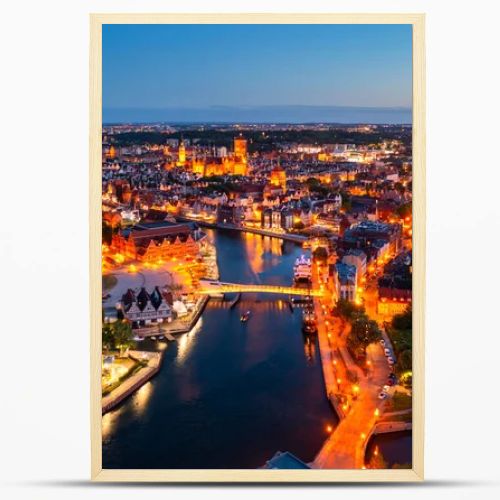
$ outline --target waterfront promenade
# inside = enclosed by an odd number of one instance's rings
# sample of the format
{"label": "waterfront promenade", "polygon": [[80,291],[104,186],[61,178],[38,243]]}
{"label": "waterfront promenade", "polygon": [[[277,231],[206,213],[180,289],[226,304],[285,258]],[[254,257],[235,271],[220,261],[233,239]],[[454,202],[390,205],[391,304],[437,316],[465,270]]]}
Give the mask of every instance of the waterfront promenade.
{"label": "waterfront promenade", "polygon": [[[318,334],[324,379],[327,394],[340,419],[340,423],[333,431],[311,464],[312,468],[341,469],[360,469],[364,467],[366,445],[375,428],[382,412],[383,402],[377,397],[390,372],[382,347],[376,343],[369,345],[367,349],[367,360],[370,368],[366,374],[353,361],[344,343],[350,326],[338,318],[334,318],[329,312],[332,297],[327,294],[322,304],[321,299],[314,298],[315,310],[317,318]],[[319,286],[318,266],[313,264],[313,288]]]}
{"label": "waterfront promenade", "polygon": [[[372,368],[369,374],[358,382],[360,390],[359,395],[348,412],[317,455],[313,465],[317,468],[348,469],[359,469],[364,467],[364,458],[366,445],[382,412],[383,402],[378,399],[378,395],[389,373],[389,369],[380,346],[373,344],[368,347],[368,355]],[[400,430],[393,427],[393,431]]]}
{"label": "waterfront promenade", "polygon": [[159,371],[161,364],[162,356],[162,352],[129,351],[129,356],[139,360],[147,360],[148,364],[137,372],[129,377],[109,394],[102,398],[102,413],[103,415],[114,408],[153,377]]}

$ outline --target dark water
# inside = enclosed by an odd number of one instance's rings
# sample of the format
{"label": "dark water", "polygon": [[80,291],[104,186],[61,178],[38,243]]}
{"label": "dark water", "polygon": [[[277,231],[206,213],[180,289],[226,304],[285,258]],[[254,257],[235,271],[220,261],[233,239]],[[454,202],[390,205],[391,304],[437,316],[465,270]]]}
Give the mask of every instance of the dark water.
{"label": "dark water", "polygon": [[389,467],[391,467],[396,464],[412,464],[412,435],[411,431],[404,431],[376,436],[371,439],[367,445],[366,454],[367,462],[373,455],[376,448],[387,463]]}
{"label": "dark water", "polygon": [[[283,297],[249,293],[232,311],[225,302],[211,300],[195,331],[180,337],[177,342],[168,345],[160,373],[117,409],[103,417],[103,468],[255,468],[261,466],[277,451],[290,451],[306,462],[312,460],[327,437],[325,427],[337,421],[326,400],[317,343],[308,343],[302,335],[300,311],[291,312]],[[302,249],[292,243],[255,235],[221,232],[210,232],[217,246],[221,279],[228,281],[283,284],[291,284],[292,264]],[[248,309],[253,312],[247,323],[240,323],[240,315]]]}

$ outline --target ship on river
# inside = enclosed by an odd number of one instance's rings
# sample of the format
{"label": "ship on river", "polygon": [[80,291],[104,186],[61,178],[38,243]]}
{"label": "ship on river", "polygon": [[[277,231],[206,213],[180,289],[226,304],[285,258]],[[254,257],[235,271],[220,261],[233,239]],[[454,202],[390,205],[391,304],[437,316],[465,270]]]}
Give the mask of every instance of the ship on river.
{"label": "ship on river", "polygon": [[312,264],[311,259],[302,254],[299,258],[296,259],[294,266],[294,282],[297,284],[304,283],[309,284],[312,280]]}
{"label": "ship on river", "polygon": [[305,333],[311,335],[317,333],[317,326],[315,313],[313,308],[306,308],[303,312],[303,324],[302,328]]}

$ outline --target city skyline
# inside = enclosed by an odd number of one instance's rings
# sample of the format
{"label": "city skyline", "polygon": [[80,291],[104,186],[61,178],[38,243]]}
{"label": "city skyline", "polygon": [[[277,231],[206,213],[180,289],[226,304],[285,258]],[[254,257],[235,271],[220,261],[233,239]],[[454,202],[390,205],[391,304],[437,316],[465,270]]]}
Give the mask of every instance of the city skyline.
{"label": "city skyline", "polygon": [[248,469],[357,470],[361,469],[413,469],[413,130],[411,100],[412,27],[404,25],[103,25],[103,101],[101,157],[101,236],[102,308],[101,366],[102,466],[106,470]]}
{"label": "city skyline", "polygon": [[409,25],[135,25],[104,25],[103,31],[103,122],[180,121],[205,122],[270,122],[411,123],[412,77],[411,61],[412,31]]}

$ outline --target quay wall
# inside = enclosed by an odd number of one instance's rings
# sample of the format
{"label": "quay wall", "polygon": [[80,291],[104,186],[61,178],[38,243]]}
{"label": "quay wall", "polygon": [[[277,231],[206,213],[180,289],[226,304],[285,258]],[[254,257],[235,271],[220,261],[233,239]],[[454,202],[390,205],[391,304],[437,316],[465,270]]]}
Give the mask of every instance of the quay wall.
{"label": "quay wall", "polygon": [[[125,381],[108,395],[102,398],[102,415],[103,415],[116,407],[124,400],[132,394],[153,377],[160,370],[162,358],[162,353],[158,352],[148,353],[151,356],[148,365]],[[140,358],[141,353],[135,351],[131,353],[131,357],[136,357]]]}
{"label": "quay wall", "polygon": [[222,230],[231,230],[256,234],[267,236],[297,243],[301,243],[307,240],[307,237],[302,235],[297,235],[285,233],[277,233],[256,228],[249,228],[226,224],[212,223],[205,221],[182,216],[175,216],[176,219],[182,222],[188,221],[197,223],[199,226]]}

